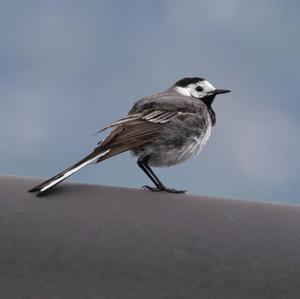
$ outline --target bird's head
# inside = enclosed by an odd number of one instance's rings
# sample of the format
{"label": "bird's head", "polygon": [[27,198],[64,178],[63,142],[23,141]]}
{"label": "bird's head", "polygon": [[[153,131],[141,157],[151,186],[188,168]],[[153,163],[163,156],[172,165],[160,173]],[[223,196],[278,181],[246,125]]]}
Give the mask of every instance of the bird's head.
{"label": "bird's head", "polygon": [[206,103],[207,104],[211,105],[216,95],[230,92],[230,90],[224,89],[218,89],[213,86],[210,82],[203,78],[193,77],[188,77],[180,80],[175,83],[173,87],[177,90],[176,91],[182,95],[196,98],[200,99]]}

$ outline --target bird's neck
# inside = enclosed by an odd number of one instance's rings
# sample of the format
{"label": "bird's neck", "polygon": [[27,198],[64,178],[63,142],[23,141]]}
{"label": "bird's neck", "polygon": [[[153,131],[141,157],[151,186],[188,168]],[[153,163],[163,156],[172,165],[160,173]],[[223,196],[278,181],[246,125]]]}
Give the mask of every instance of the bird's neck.
{"label": "bird's neck", "polygon": [[213,126],[216,124],[216,115],[214,111],[211,106],[207,106],[209,115]]}
{"label": "bird's neck", "polygon": [[201,99],[205,104],[208,110],[209,115],[213,126],[214,124],[215,126],[216,120],[216,115],[214,111],[211,106],[214,100],[215,96],[214,95],[212,96],[208,96]]}

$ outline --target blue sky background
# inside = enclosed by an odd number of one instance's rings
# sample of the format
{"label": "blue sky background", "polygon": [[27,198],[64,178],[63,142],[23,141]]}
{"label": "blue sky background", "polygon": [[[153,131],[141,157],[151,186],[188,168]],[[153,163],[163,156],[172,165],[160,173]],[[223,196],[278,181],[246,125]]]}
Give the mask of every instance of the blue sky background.
{"label": "blue sky background", "polygon": [[[152,94],[167,88],[180,78],[187,76],[203,76],[218,87],[231,89],[233,93],[216,98],[214,105],[217,116],[217,124],[207,145],[197,158],[176,167],[156,170],[166,185],[187,189],[194,194],[296,203],[300,203],[300,143],[299,98],[300,34],[299,1],[244,1],[240,0],[182,1],[122,1],[0,0],[0,169],[1,173],[45,178],[53,175],[79,159],[93,148],[101,136],[91,136],[95,131],[126,114],[134,101],[143,96]],[[147,177],[137,168],[135,160],[126,153],[96,166],[88,167],[72,177],[74,181],[131,187],[139,187],[149,182]]]}

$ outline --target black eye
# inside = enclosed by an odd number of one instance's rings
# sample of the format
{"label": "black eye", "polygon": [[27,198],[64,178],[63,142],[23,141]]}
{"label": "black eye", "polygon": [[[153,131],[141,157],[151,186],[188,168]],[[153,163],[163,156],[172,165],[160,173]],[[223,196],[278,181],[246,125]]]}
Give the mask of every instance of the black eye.
{"label": "black eye", "polygon": [[201,86],[197,86],[196,89],[196,91],[200,91],[199,92],[203,91],[203,88]]}

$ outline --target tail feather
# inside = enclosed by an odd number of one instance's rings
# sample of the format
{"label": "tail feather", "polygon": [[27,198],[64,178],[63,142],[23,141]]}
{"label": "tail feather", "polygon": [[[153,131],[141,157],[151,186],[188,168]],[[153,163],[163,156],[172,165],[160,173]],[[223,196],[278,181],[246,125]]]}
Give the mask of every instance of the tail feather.
{"label": "tail feather", "polygon": [[55,186],[85,166],[92,163],[97,163],[124,152],[141,146],[152,140],[153,136],[159,131],[159,125],[141,120],[139,121],[134,119],[131,123],[121,127],[117,127],[95,148],[93,152],[77,163],[53,177],[38,185],[29,190],[29,192],[37,192],[36,196],[41,196],[50,190]]}
{"label": "tail feather", "polygon": [[110,149],[109,149],[96,153],[94,152],[90,154],[84,158],[80,161],[63,171],[51,178],[36,186],[29,190],[29,192],[39,192],[35,195],[39,196],[43,195],[55,186],[73,174],[89,164],[90,164],[105,156],[105,155],[109,153]]}

